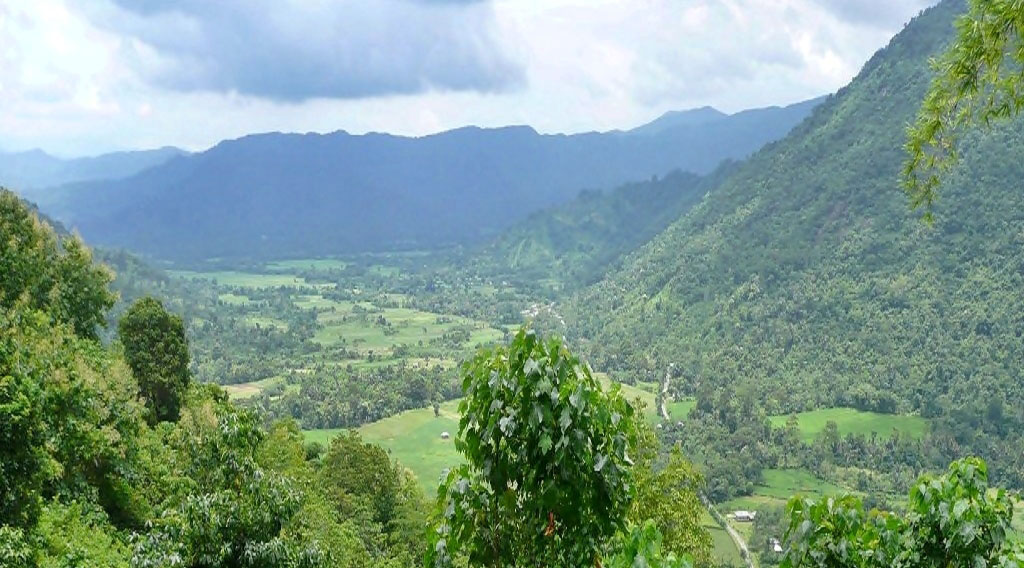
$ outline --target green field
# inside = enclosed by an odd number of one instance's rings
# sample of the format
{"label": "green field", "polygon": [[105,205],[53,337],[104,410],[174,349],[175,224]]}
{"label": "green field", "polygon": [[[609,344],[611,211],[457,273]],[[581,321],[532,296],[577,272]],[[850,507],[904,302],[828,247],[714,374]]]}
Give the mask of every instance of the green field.
{"label": "green field", "polygon": [[708,530],[712,538],[713,546],[712,557],[717,563],[724,564],[731,564],[738,567],[744,565],[742,557],[734,542],[726,530],[717,524],[711,514],[705,511],[703,517],[702,526]]}
{"label": "green field", "polygon": [[248,296],[231,293],[223,293],[218,296],[218,299],[226,304],[237,306],[243,306],[249,303],[249,299]]}
{"label": "green field", "polygon": [[682,400],[673,401],[667,404],[667,409],[671,418],[674,420],[685,420],[689,413],[696,405],[696,400],[693,398],[687,398]]}
{"label": "green field", "polygon": [[[460,463],[461,459],[454,446],[454,438],[458,429],[458,405],[461,400],[452,400],[441,405],[441,416],[435,417],[432,409],[417,409],[404,412],[363,426],[358,429],[364,440],[376,443],[387,449],[393,457],[415,474],[425,492],[431,496],[435,495],[439,477],[444,470]],[[344,430],[340,429],[305,430],[307,440],[327,444],[331,438]],[[653,395],[635,387],[623,384],[623,394],[630,399],[651,397],[650,406],[653,407]],[[447,431],[453,437],[446,440],[441,439],[441,433]],[[601,376],[603,384],[608,385],[608,379]]]}
{"label": "green field", "polygon": [[480,322],[458,316],[445,316],[407,308],[377,307],[367,302],[332,301],[318,296],[303,296],[296,304],[299,308],[325,310],[318,313],[317,320],[323,327],[315,332],[314,341],[326,347],[338,345],[344,341],[349,347],[364,353],[373,352],[379,354],[397,345],[419,346],[442,340],[445,334],[462,329],[470,330],[468,345],[495,343],[503,337],[503,333]]}
{"label": "green field", "polygon": [[784,505],[793,496],[799,494],[814,497],[844,493],[844,489],[834,484],[819,479],[809,472],[801,469],[765,469],[762,473],[762,481],[755,486],[753,495],[735,498],[722,504],[720,509],[723,513],[738,510],[758,510],[766,506],[777,506]]}
{"label": "green field", "polygon": [[269,270],[278,271],[310,270],[315,271],[341,270],[345,269],[351,263],[338,259],[297,259],[293,260],[287,260],[268,263],[264,266]]}
{"label": "green field", "polygon": [[[631,403],[639,398],[644,407],[644,415],[652,419],[656,414],[654,394],[639,387],[621,383],[619,383],[622,395]],[[606,374],[599,372],[595,372],[594,376],[600,380],[604,388],[608,389],[612,383]]]}
{"label": "green field", "polygon": [[[928,420],[919,416],[882,414],[847,408],[831,408],[799,413],[797,416],[802,439],[807,442],[813,441],[817,434],[824,430],[828,421],[833,421],[837,424],[840,436],[848,433],[870,435],[874,431],[882,439],[890,437],[894,431],[920,439],[926,432],[928,427]],[[784,427],[789,419],[789,415],[780,415],[769,418],[775,427]]]}
{"label": "green field", "polygon": [[258,381],[231,385],[225,385],[222,387],[228,394],[232,400],[242,400],[250,398],[257,395],[265,389],[275,385],[283,383],[284,379],[280,377],[272,377]]}
{"label": "green field", "polygon": [[284,286],[304,286],[308,285],[304,279],[290,274],[268,274],[228,271],[201,272],[178,270],[172,270],[167,273],[176,277],[191,279],[201,279],[214,280],[218,285],[223,286],[251,288],[268,288]]}
{"label": "green field", "polygon": [[[458,401],[448,401],[441,406],[441,416],[435,417],[432,409],[419,409],[407,411],[364,426],[358,429],[364,440],[378,444],[387,449],[394,459],[412,471],[416,476],[427,495],[433,497],[436,493],[439,480],[443,471],[462,462],[454,446],[454,438],[458,429]],[[320,442],[326,445],[330,439],[343,430],[334,429],[330,430],[310,430],[305,432],[307,440]],[[446,440],[441,438],[441,432],[449,432],[452,437]]]}

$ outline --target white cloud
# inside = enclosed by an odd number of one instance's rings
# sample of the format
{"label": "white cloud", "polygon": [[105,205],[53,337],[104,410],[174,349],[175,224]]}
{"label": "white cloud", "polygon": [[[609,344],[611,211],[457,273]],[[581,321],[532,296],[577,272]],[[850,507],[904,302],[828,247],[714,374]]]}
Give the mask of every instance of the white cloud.
{"label": "white cloud", "polygon": [[[257,89],[232,88],[229,83],[170,85],[162,74],[184,61],[182,44],[163,42],[125,22],[97,25],[83,14],[81,0],[7,0],[0,7],[0,84],[0,126],[6,150],[38,147],[66,154],[91,154],[115,149],[177,145],[199,150],[223,139],[261,131],[385,131],[407,134],[422,134],[463,125],[529,124],[548,133],[632,127],[668,110],[711,104],[725,111],[793,102],[839,89],[927,0],[885,1],[884,9],[870,10],[869,2],[844,3],[831,0],[500,0],[467,3],[421,0],[411,10],[471,10],[489,26],[486,36],[494,53],[522,68],[521,89],[506,90],[429,80],[413,89],[394,89],[357,98],[274,97]],[[391,62],[379,69],[418,69],[398,63],[404,53],[417,42],[396,33],[389,36],[396,46],[385,51]],[[278,62],[328,64],[322,54],[305,56],[293,45]],[[93,0],[88,13],[139,19],[100,0]],[[270,45],[301,36],[302,20],[293,20]],[[280,66],[257,67],[267,85],[284,80]],[[363,34],[358,53],[373,53],[377,35]],[[168,29],[187,36],[186,18]],[[331,49],[332,43],[312,41],[305,48]],[[198,34],[216,34],[217,27],[192,30]],[[277,24],[260,27],[262,34],[273,34]]]}

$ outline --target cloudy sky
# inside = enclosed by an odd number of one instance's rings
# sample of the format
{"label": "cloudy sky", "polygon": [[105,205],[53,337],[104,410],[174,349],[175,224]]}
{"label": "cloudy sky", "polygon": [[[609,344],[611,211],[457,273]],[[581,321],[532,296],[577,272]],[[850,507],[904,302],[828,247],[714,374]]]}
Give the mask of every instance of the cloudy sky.
{"label": "cloudy sky", "polygon": [[528,124],[543,132],[572,132],[633,127],[670,110],[710,105],[726,111],[794,102],[837,90],[914,15],[934,0],[29,0],[0,0],[0,149],[10,151],[37,147],[65,156],[174,145],[198,151],[226,138],[262,131],[377,131],[420,135],[469,124],[489,126]]}

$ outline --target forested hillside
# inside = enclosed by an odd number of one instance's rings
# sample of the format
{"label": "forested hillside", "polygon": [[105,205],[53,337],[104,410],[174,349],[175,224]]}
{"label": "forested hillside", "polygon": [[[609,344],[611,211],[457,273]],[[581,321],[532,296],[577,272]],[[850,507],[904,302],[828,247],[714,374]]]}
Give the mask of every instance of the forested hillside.
{"label": "forested hillside", "polygon": [[633,255],[624,266],[568,303],[567,316],[598,368],[619,369],[652,381],[672,363],[679,374],[672,388],[710,402],[721,393],[738,393],[772,415],[842,405],[886,412],[914,412],[936,419],[927,448],[949,458],[971,450],[987,455],[1000,478],[1024,484],[1021,431],[1024,402],[1024,195],[1024,121],[972,134],[936,208],[934,227],[921,223],[899,188],[905,125],[912,120],[931,78],[928,60],[949,45],[954,16],[963,10],[963,1],[946,1],[921,15],[870,60],[857,77],[786,138],[757,153],[683,217]]}
{"label": "forested hillside", "polygon": [[537,283],[543,291],[556,295],[596,282],[623,256],[647,242],[699,201],[704,191],[722,175],[701,178],[695,175],[676,171],[658,179],[621,186],[610,192],[586,191],[569,203],[540,211],[505,231],[499,237],[472,253],[469,264],[475,272],[489,278],[513,282],[525,288]]}
{"label": "forested hillside", "polygon": [[130,246],[136,251],[167,258],[307,256],[361,251],[432,247],[457,243],[479,243],[539,209],[569,201],[583,189],[606,188],[679,169],[706,174],[724,160],[745,157],[769,141],[780,138],[809,113],[818,99],[784,108],[761,109],[698,124],[656,125],[656,132],[541,135],[527,126],[495,129],[465,128],[416,139],[382,134],[262,134],[224,142],[209,150],[156,167],[124,180],[63,186],[46,212],[81,230],[86,239],[101,245]]}

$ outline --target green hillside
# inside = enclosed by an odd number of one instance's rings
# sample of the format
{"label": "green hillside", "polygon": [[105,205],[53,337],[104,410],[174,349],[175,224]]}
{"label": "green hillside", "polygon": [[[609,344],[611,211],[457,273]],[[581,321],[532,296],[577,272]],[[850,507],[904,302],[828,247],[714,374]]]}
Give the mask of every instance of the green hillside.
{"label": "green hillside", "polygon": [[647,242],[699,201],[708,183],[696,175],[674,171],[664,178],[624,185],[610,192],[586,191],[567,204],[535,213],[475,253],[469,263],[477,271],[491,278],[527,285],[540,282],[554,292],[575,289],[595,282],[621,257]]}
{"label": "green hillside", "polygon": [[684,394],[747,391],[770,415],[841,406],[887,413],[915,412],[939,419],[936,442],[927,445],[947,458],[972,450],[989,454],[1000,474],[1024,483],[1019,427],[1024,400],[1024,294],[1024,192],[1019,181],[1024,175],[1024,121],[970,135],[938,205],[934,227],[921,223],[898,187],[905,125],[914,117],[930,78],[929,59],[949,44],[954,16],[963,9],[962,1],[948,1],[924,12],[867,63],[855,80],[822,105],[788,137],[763,149],[707,195],[702,202],[629,258],[621,268],[568,302],[564,313],[597,368],[658,374],[673,362],[684,377],[672,384]]}

